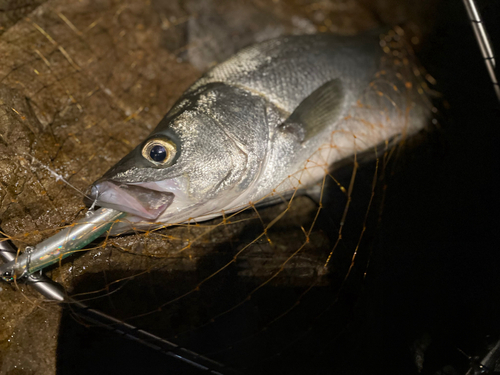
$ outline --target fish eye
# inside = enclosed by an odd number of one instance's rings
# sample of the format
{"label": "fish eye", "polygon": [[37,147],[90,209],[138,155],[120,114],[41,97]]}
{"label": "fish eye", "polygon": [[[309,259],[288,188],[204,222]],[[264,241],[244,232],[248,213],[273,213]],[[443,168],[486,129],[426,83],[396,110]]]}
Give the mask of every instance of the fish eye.
{"label": "fish eye", "polygon": [[150,156],[152,160],[158,162],[162,162],[166,159],[167,155],[167,151],[165,147],[161,145],[156,145],[152,147],[150,152]]}
{"label": "fish eye", "polygon": [[164,165],[170,162],[174,159],[176,152],[176,147],[175,143],[168,139],[156,138],[157,139],[152,139],[146,142],[142,149],[142,154],[144,158],[156,165]]}

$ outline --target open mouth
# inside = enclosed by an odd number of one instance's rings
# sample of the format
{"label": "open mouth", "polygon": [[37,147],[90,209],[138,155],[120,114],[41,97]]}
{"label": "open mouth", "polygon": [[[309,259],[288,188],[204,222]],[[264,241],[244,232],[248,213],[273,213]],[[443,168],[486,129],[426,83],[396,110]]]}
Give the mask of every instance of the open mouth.
{"label": "open mouth", "polygon": [[118,184],[108,181],[103,181],[93,185],[89,197],[85,199],[85,203],[90,206],[94,204],[98,206],[109,208],[132,214],[151,221],[156,220],[173,202],[175,195],[170,192],[162,192],[149,189],[136,185]]}

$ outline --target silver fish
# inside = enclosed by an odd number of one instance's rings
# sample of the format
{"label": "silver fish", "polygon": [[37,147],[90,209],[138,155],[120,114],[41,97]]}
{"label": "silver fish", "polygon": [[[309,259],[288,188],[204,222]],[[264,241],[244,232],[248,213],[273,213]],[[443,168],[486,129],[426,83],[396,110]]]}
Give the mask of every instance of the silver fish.
{"label": "silver fish", "polygon": [[374,32],[354,37],[325,34],[281,37],[248,47],[209,71],[186,91],[148,137],[92,185],[91,196],[96,205],[128,212],[127,222],[113,228],[113,234],[140,227],[206,220],[259,202],[271,196],[278,196],[321,180],[331,165],[362,151],[376,150],[376,146],[390,139],[397,141],[417,132],[426,124],[429,113],[429,106],[418,83],[411,57],[394,31],[384,35]]}

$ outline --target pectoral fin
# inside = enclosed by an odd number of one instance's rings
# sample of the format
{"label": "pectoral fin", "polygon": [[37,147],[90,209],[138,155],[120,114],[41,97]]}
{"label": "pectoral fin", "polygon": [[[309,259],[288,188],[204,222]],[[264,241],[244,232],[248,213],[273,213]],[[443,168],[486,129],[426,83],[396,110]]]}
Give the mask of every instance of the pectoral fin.
{"label": "pectoral fin", "polygon": [[314,91],[299,104],[295,110],[285,122],[281,126],[281,131],[294,133],[302,142],[306,141],[322,131],[339,119],[342,113],[344,99],[344,91],[340,79],[335,79],[327,82]]}

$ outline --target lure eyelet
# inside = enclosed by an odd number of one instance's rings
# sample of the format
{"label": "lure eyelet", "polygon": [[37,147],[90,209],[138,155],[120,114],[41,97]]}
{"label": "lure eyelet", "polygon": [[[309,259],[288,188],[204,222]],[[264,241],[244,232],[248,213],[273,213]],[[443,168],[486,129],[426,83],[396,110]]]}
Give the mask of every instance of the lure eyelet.
{"label": "lure eyelet", "polygon": [[176,153],[176,147],[175,143],[170,140],[161,138],[156,138],[150,140],[146,142],[142,149],[142,156],[150,162],[157,166],[161,166],[166,165],[173,161],[175,157]]}

